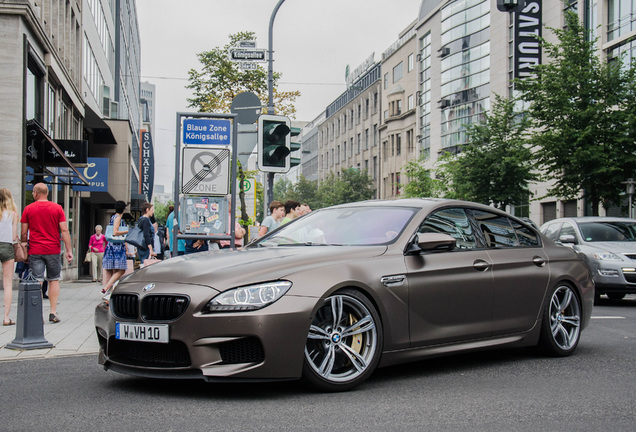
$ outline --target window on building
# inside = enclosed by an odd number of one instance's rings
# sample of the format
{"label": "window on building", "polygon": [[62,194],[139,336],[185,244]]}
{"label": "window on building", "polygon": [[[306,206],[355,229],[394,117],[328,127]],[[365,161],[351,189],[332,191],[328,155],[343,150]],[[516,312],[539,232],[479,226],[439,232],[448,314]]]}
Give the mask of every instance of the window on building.
{"label": "window on building", "polygon": [[396,103],[396,108],[395,115],[401,115],[402,111],[402,100],[397,100]]}
{"label": "window on building", "polygon": [[358,133],[357,135],[357,139],[356,154],[359,154],[361,151],[361,133]]}
{"label": "window on building", "polygon": [[43,72],[39,70],[34,61],[29,61],[27,69],[26,84],[26,119],[36,119],[41,125],[43,122],[43,103],[44,83]]}
{"label": "window on building", "polygon": [[414,68],[414,55],[412,54],[411,53],[408,57],[408,67],[407,72],[411,72]]}
{"label": "window on building", "polygon": [[393,68],[393,83],[394,83],[400,80],[403,76],[403,62],[401,62]]}
{"label": "window on building", "polygon": [[385,73],[384,76],[384,81],[383,79],[384,84],[383,88],[386,89],[388,88],[388,73]]}
{"label": "window on building", "polygon": [[414,109],[414,103],[415,103],[414,99],[414,95],[409,95],[407,99],[407,110],[410,110]]}
{"label": "window on building", "polygon": [[369,128],[365,129],[365,136],[364,141],[365,139],[365,144],[364,149],[367,150],[369,149]]}
{"label": "window on building", "polygon": [[396,155],[401,155],[401,134],[397,134],[395,135],[396,149]]}

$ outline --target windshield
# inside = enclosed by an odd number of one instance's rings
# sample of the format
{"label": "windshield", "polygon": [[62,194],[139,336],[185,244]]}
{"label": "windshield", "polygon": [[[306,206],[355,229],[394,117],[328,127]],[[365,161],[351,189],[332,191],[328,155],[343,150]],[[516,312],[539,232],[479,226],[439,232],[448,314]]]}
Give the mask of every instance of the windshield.
{"label": "windshield", "polygon": [[580,224],[580,228],[583,239],[587,242],[617,242],[636,241],[636,222],[593,222],[589,223]]}
{"label": "windshield", "polygon": [[346,208],[330,208],[314,211],[294,222],[283,226],[273,234],[255,242],[256,246],[307,245],[352,245],[356,246],[365,245],[378,245],[391,243],[399,236],[418,209],[399,207],[348,207]]}

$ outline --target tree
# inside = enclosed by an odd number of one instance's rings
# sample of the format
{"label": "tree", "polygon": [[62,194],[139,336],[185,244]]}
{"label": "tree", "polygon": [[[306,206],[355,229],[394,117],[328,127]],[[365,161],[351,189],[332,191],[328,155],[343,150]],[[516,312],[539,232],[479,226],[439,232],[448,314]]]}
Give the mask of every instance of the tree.
{"label": "tree", "polygon": [[527,109],[536,130],[533,142],[538,165],[548,179],[554,182],[549,194],[563,198],[575,198],[582,192],[596,215],[599,203],[619,202],[619,195],[624,189],[620,182],[633,175],[636,165],[633,115],[628,114],[634,105],[634,64],[625,72],[620,61],[602,62],[596,55],[596,43],[582,25],[574,12],[566,11],[564,29],[549,29],[557,35],[558,43],[552,44],[540,38],[542,47],[550,61],[535,67],[535,76],[517,80],[514,85],[520,92],[521,98],[528,103]]}
{"label": "tree", "polygon": [[320,203],[320,207],[325,207],[340,204],[371,199],[375,196],[375,191],[372,180],[366,171],[361,171],[353,168],[343,169],[338,177],[331,171],[326,179],[320,183],[317,194]]}
{"label": "tree", "polygon": [[273,192],[273,199],[283,202],[283,203],[287,200],[292,199],[290,193],[293,189],[293,185],[291,181],[285,177],[282,177],[274,183]]}
{"label": "tree", "polygon": [[170,200],[167,204],[163,204],[156,199],[154,201],[154,215],[155,219],[159,225],[165,226],[167,218],[170,212],[168,207],[174,203]]}
{"label": "tree", "polygon": [[[258,96],[262,104],[267,105],[268,97],[268,74],[266,69],[259,65],[256,70],[240,70],[238,64],[230,60],[229,55],[230,50],[236,47],[239,41],[256,39],[254,32],[241,32],[229,35],[229,43],[222,47],[217,47],[209,51],[197,54],[202,70],[198,71],[192,68],[189,72],[189,78],[190,84],[185,87],[193,90],[193,98],[187,99],[189,106],[197,108],[200,112],[229,113],[232,100],[241,92],[252,92]],[[300,91],[284,92],[279,92],[276,86],[282,74],[274,72],[274,100],[277,110],[277,114],[289,116],[294,119],[296,110],[294,104],[295,100],[300,96]]]}
{"label": "tree", "polygon": [[469,125],[467,129],[468,144],[463,147],[459,155],[446,157],[441,168],[450,184],[454,197],[496,206],[503,209],[508,205],[518,205],[525,202],[529,194],[529,182],[537,180],[537,176],[533,171],[533,156],[528,144],[527,135],[530,123],[527,117],[515,112],[516,101],[495,95],[496,99],[490,113],[484,114],[484,122]]}
{"label": "tree", "polygon": [[405,167],[405,171],[407,175],[408,181],[404,186],[402,196],[405,198],[430,197],[439,197],[441,193],[442,187],[439,180],[431,177],[431,171],[425,168],[420,161],[409,161]]}

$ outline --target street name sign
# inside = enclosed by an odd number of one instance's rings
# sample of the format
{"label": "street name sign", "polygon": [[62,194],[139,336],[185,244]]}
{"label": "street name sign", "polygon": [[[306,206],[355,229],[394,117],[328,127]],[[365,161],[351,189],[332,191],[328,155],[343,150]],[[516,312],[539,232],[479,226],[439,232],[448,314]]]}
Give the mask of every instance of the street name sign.
{"label": "street name sign", "polygon": [[182,144],[187,145],[231,145],[232,128],[231,121],[227,119],[211,119],[191,118],[183,120],[183,129]]}
{"label": "street name sign", "polygon": [[251,62],[266,62],[266,49],[232,49],[230,52],[230,61]]}

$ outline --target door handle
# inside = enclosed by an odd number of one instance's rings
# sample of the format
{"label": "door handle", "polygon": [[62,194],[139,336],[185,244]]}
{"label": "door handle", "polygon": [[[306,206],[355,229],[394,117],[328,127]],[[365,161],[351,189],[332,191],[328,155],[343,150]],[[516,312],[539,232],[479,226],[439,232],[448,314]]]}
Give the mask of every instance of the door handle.
{"label": "door handle", "polygon": [[473,265],[474,268],[479,271],[486,271],[490,268],[490,264],[488,262],[479,259],[474,262]]}
{"label": "door handle", "polygon": [[546,262],[543,258],[539,256],[535,256],[532,260],[533,264],[534,264],[539,267],[543,267],[544,266]]}

